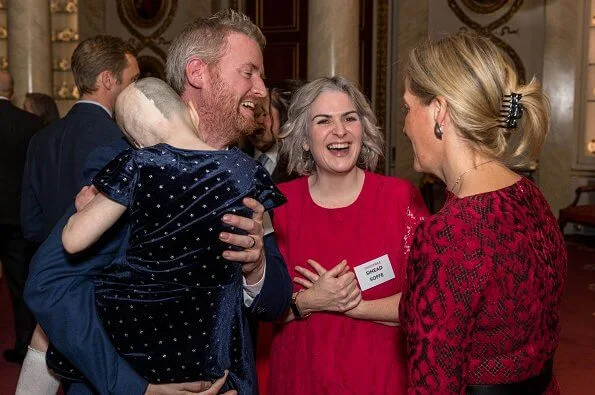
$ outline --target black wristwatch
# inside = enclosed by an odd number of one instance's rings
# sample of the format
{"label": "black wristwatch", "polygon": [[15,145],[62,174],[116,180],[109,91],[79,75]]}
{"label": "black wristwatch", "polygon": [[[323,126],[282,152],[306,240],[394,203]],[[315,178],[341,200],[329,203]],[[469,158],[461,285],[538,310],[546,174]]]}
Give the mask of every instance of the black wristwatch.
{"label": "black wristwatch", "polygon": [[303,315],[297,303],[297,296],[304,290],[300,290],[292,296],[292,299],[290,305],[291,311],[292,311],[294,315],[296,320],[301,320],[306,318],[310,316],[310,313]]}

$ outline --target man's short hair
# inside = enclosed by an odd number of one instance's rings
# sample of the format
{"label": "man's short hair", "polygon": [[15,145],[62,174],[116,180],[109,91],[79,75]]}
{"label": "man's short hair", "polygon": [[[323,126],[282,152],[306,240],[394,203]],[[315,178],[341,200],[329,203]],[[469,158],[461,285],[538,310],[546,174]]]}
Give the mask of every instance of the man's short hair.
{"label": "man's short hair", "polygon": [[121,82],[122,72],[127,66],[128,62],[126,58],[126,54],[132,54],[131,50],[125,42],[121,38],[105,35],[99,35],[94,37],[87,39],[80,43],[74,51],[71,60],[71,64],[75,82],[80,94],[91,93],[97,90],[96,82],[98,75],[104,71],[108,71],[114,75],[119,83]]}
{"label": "man's short hair", "polygon": [[167,83],[179,94],[183,93],[186,80],[186,65],[193,58],[199,58],[209,65],[216,64],[224,53],[226,46],[226,38],[230,33],[235,32],[244,34],[258,43],[262,50],[266,44],[265,37],[257,26],[243,13],[228,9],[217,13],[207,18],[200,18],[188,25],[181,34],[176,37],[169,48],[166,66]]}

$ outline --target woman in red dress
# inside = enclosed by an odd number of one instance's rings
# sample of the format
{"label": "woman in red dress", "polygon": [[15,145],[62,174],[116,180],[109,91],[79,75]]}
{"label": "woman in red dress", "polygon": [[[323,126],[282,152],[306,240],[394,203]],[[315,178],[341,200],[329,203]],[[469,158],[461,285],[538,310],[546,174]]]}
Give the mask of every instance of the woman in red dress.
{"label": "woman in red dress", "polygon": [[288,154],[289,172],[296,171],[304,176],[279,186],[287,198],[287,203],[274,212],[273,225],[280,250],[296,283],[292,306],[282,323],[274,324],[268,387],[268,394],[360,394],[371,393],[394,394],[404,393],[406,386],[402,331],[395,326],[398,318],[398,301],[405,282],[405,269],[411,239],[418,222],[426,216],[426,210],[418,190],[409,182],[372,173],[383,150],[383,141],[374,115],[364,97],[352,83],[340,77],[317,79],[298,90],[289,109],[289,118],[283,130],[282,153]]}
{"label": "woman in red dress", "polygon": [[[404,131],[413,144],[415,170],[434,174],[443,180],[449,192],[446,204],[438,214],[425,221],[416,231],[407,272],[407,286],[401,300],[400,317],[406,336],[408,359],[408,393],[415,394],[555,394],[560,392],[552,371],[552,361],[559,339],[559,311],[566,275],[567,257],[563,237],[545,199],[534,183],[510,170],[509,166],[520,163],[537,155],[548,131],[548,102],[536,80],[524,85],[496,47],[487,39],[464,35],[456,35],[419,45],[411,51],[405,77],[406,89],[404,97],[407,113]],[[511,136],[517,144],[508,144]]]}

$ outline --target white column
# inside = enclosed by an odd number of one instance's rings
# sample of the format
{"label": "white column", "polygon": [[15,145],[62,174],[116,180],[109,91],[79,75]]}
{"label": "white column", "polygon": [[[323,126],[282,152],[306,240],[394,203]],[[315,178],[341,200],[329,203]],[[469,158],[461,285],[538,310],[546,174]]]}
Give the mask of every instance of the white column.
{"label": "white column", "polygon": [[360,7],[359,0],[308,0],[308,81],[323,76],[331,76],[339,74],[359,84],[360,51],[359,30]]}
{"label": "white column", "polygon": [[9,72],[15,80],[15,94],[16,104],[21,105],[26,92],[40,92],[52,95],[51,43],[49,0],[10,0],[7,5],[8,43],[8,51]]}

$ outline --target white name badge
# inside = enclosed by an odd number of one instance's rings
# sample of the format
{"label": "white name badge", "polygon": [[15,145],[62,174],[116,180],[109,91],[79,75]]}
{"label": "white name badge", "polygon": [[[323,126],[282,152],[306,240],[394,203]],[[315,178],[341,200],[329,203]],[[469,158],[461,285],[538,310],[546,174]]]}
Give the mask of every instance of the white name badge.
{"label": "white name badge", "polygon": [[369,289],[395,278],[395,275],[391,263],[387,254],[353,268],[362,291]]}

